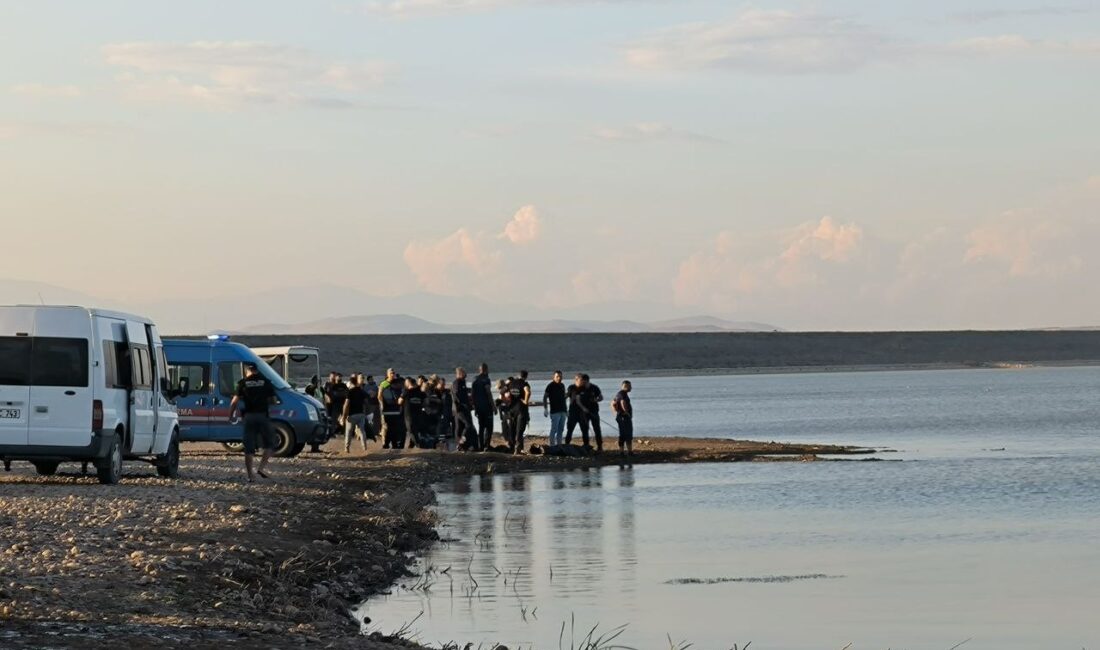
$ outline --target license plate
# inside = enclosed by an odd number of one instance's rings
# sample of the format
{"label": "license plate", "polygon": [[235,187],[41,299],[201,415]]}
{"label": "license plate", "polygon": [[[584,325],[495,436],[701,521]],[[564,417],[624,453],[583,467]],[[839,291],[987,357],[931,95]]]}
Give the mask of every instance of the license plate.
{"label": "license plate", "polygon": [[0,408],[0,419],[21,419],[21,409],[4,408]]}

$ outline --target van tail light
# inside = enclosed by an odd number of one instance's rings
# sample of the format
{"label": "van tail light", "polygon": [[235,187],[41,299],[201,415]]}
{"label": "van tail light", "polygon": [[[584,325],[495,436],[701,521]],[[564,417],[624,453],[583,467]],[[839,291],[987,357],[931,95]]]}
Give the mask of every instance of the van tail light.
{"label": "van tail light", "polygon": [[94,400],[92,408],[92,428],[94,431],[98,431],[102,430],[104,423],[104,417],[103,402],[100,400]]}

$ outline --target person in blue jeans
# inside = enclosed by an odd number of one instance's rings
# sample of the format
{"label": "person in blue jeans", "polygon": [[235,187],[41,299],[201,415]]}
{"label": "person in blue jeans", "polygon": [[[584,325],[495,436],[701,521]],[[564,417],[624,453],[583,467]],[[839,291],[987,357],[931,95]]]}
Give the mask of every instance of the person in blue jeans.
{"label": "person in blue jeans", "polygon": [[544,394],[544,415],[550,418],[551,424],[548,445],[553,446],[561,446],[564,442],[564,437],[568,415],[568,403],[566,393],[566,387],[563,381],[563,374],[561,370],[553,372],[553,379],[546,387]]}

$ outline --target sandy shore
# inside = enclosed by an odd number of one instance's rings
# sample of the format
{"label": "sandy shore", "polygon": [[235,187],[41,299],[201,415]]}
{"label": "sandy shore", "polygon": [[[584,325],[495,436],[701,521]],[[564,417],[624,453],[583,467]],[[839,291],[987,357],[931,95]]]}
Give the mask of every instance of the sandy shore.
{"label": "sandy shore", "polygon": [[[412,646],[398,640],[357,638],[357,624],[346,612],[354,604],[383,591],[406,574],[415,556],[435,541],[431,484],[452,476],[491,472],[552,471],[619,463],[618,454],[587,458],[375,451],[345,456],[334,442],[321,454],[276,462],[274,483],[245,484],[241,458],[210,445],[186,447],[179,481],[160,479],[150,467],[129,463],[123,484],[111,488],[79,474],[79,465],[63,465],[61,476],[39,478],[28,464],[13,464],[13,472],[0,475],[0,647],[147,648],[171,646],[264,648],[306,647],[386,649]],[[820,460],[823,454],[862,459],[870,451],[848,447],[666,438],[639,440],[633,464]]]}

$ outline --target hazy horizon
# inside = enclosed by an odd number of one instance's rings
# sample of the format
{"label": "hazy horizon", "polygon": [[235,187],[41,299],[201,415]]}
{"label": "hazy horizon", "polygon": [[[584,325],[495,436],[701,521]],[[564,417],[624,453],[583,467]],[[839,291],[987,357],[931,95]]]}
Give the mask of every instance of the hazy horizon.
{"label": "hazy horizon", "polygon": [[62,288],[48,291],[148,312],[165,323],[197,331],[380,313],[372,304],[410,305],[428,313],[399,312],[439,322],[469,321],[465,309],[493,311],[489,321],[570,318],[654,320],[703,314],[797,330],[1019,329],[1100,325],[1100,302],[1093,298],[1100,246],[1100,7],[994,0],[875,3],[865,0],[824,0],[817,3],[617,0],[375,0],[153,3],[111,0],[98,3],[7,3],[0,7],[1,50],[12,63],[0,71],[0,220],[6,248],[0,259],[0,297],[39,293],[23,281]]}

